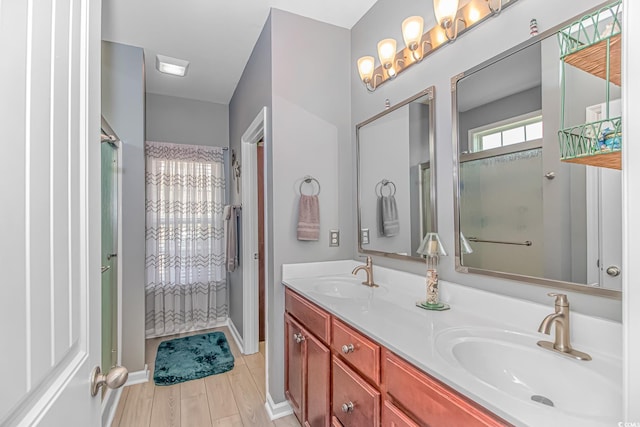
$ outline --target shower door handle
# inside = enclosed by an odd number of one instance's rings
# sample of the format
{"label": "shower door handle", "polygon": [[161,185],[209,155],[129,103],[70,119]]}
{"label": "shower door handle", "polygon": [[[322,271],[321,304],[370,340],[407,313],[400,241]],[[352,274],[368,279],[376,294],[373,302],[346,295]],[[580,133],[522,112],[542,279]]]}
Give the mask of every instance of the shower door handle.
{"label": "shower door handle", "polygon": [[112,258],[117,257],[117,253],[111,253],[113,254],[108,254],[107,256],[107,260],[111,260]]}

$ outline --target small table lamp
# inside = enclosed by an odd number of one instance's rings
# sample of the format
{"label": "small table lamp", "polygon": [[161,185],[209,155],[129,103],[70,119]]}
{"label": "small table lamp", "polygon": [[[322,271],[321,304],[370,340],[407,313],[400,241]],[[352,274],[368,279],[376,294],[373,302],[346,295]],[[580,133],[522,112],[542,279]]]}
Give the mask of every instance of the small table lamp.
{"label": "small table lamp", "polygon": [[426,235],[417,251],[417,253],[425,257],[427,266],[426,279],[427,290],[426,297],[426,301],[422,301],[417,303],[419,307],[431,310],[445,310],[450,307],[446,304],[439,302],[438,281],[437,267],[440,256],[448,256],[437,233],[426,233]]}

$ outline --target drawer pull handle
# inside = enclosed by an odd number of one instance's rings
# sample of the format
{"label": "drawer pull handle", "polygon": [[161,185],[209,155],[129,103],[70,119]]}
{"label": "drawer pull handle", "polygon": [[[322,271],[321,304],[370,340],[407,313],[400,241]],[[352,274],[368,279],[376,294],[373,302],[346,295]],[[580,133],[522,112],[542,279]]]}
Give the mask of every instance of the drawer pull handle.
{"label": "drawer pull handle", "polygon": [[342,351],[344,354],[348,354],[355,351],[355,348],[353,344],[349,344],[347,345],[343,345],[342,347]]}
{"label": "drawer pull handle", "polygon": [[305,337],[300,333],[297,333],[293,335],[293,337],[296,343],[300,344],[301,343],[304,341],[305,341]]}
{"label": "drawer pull handle", "polygon": [[350,401],[347,403],[342,404],[342,411],[345,413],[349,413],[353,412],[354,408],[354,406],[353,402]]}

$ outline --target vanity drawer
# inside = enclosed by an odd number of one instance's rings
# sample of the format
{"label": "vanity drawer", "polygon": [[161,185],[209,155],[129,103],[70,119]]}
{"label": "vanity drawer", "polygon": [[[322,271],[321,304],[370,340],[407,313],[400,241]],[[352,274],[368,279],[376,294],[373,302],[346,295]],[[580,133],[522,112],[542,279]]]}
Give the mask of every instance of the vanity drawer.
{"label": "vanity drawer", "polygon": [[452,427],[463,426],[510,426],[506,422],[490,413],[483,408],[414,367],[390,352],[385,352],[383,382],[386,388],[387,395],[391,397],[418,421],[431,426],[448,426]]}
{"label": "vanity drawer", "polygon": [[332,405],[332,412],[334,417],[345,427],[378,427],[380,423],[380,393],[370,385],[338,358],[334,355],[332,359],[332,388],[333,392]]}
{"label": "vanity drawer", "polygon": [[331,316],[327,313],[305,299],[294,292],[287,288],[285,291],[285,309],[302,324],[309,331],[326,343],[329,343],[330,331],[330,326]]}
{"label": "vanity drawer", "polygon": [[385,400],[382,410],[382,427],[419,427],[418,425],[399,409],[389,402]]}
{"label": "vanity drawer", "polygon": [[333,350],[341,355],[352,366],[377,385],[380,383],[380,347],[358,332],[335,318],[332,319],[332,337],[331,346]]}

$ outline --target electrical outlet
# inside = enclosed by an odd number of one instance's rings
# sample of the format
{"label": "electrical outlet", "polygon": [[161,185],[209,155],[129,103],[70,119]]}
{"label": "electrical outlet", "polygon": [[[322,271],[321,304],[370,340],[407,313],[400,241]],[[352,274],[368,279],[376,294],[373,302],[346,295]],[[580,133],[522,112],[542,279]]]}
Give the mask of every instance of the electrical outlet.
{"label": "electrical outlet", "polygon": [[362,245],[366,245],[370,243],[369,238],[369,229],[361,229],[361,243]]}
{"label": "electrical outlet", "polygon": [[329,246],[332,247],[337,247],[339,246],[340,234],[339,230],[330,230],[330,239]]}

